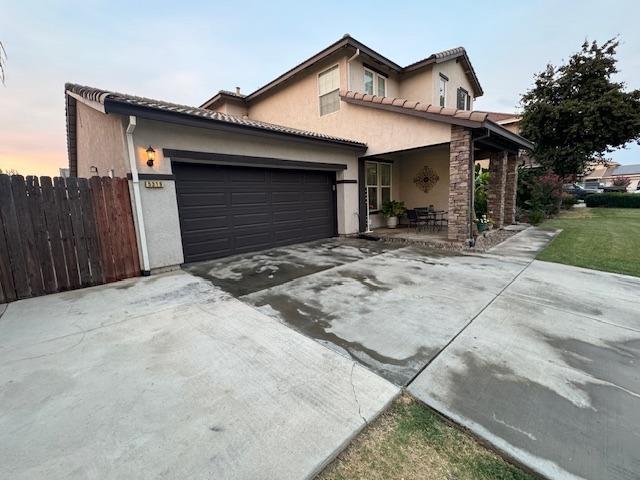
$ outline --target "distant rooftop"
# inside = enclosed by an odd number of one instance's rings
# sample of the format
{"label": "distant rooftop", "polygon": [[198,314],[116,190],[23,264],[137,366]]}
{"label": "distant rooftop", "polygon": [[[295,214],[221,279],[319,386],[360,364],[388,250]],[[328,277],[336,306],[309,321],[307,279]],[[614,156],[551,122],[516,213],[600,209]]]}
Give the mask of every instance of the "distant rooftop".
{"label": "distant rooftop", "polygon": [[613,171],[612,175],[636,175],[640,174],[640,164],[634,164],[632,165],[620,165]]}

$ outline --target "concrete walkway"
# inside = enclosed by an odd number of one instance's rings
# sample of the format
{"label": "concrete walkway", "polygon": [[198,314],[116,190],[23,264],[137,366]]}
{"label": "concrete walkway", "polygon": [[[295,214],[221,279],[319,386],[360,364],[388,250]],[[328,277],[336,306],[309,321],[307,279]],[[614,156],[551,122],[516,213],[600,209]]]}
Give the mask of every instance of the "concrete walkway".
{"label": "concrete walkway", "polygon": [[[408,388],[413,395],[488,441],[511,457],[543,475],[555,479],[627,480],[640,478],[640,295],[640,279],[534,260],[418,377]],[[532,258],[538,248],[530,240],[533,229],[492,250],[494,254],[517,258]]]}
{"label": "concrete walkway", "polygon": [[398,394],[399,389],[352,361],[299,334],[196,277],[183,271],[11,303],[0,319],[0,479],[110,479],[310,478]]}

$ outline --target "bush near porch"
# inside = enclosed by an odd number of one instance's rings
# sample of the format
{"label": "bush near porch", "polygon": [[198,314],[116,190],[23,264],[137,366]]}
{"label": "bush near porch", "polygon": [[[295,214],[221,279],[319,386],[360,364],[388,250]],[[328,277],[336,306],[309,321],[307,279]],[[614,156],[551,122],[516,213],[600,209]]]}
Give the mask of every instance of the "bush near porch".
{"label": "bush near porch", "polygon": [[537,258],[542,260],[598,270],[631,275],[640,276],[640,209],[596,208],[581,208],[561,213],[558,217],[544,222],[543,227],[558,228],[563,230]]}
{"label": "bush near porch", "polygon": [[518,183],[516,203],[519,215],[518,221],[526,221],[532,224],[537,225],[545,219],[557,214],[562,204],[562,180],[558,175],[540,168],[520,167],[518,173]]}

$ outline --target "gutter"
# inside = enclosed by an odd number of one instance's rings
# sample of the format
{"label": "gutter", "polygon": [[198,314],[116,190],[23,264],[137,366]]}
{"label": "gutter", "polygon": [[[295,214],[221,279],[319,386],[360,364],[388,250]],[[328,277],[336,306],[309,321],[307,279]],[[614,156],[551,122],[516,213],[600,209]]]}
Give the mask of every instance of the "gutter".
{"label": "gutter", "polygon": [[138,228],[139,239],[142,256],[142,276],[150,276],[150,265],[144,220],[141,202],[141,198],[139,181],[139,177],[135,155],[135,149],[133,141],[133,133],[136,127],[136,116],[129,116],[129,122],[126,131],[126,137],[133,190],[133,196],[135,211],[135,216]]}
{"label": "gutter", "polygon": [[347,60],[347,73],[348,77],[347,78],[347,82],[348,90],[351,90],[351,62],[360,56],[360,50],[361,49],[357,48],[355,54]]}

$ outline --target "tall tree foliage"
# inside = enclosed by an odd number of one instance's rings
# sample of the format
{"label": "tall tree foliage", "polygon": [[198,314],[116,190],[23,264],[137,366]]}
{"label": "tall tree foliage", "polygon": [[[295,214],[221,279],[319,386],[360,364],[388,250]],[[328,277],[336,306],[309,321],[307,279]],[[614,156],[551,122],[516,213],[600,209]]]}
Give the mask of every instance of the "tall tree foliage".
{"label": "tall tree foliage", "polygon": [[600,45],[595,42],[584,42],[580,51],[572,56],[567,63],[558,67],[549,64],[545,70],[537,75],[534,86],[521,97],[524,110],[521,134],[535,143],[534,155],[537,161],[565,179],[584,172],[593,159],[633,141],[640,143],[640,90],[626,92],[624,82],[613,82],[612,76],[617,73],[615,54],[620,41],[612,39]]}

